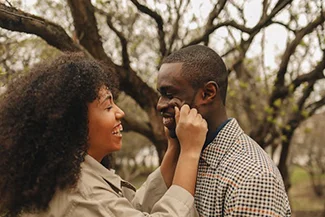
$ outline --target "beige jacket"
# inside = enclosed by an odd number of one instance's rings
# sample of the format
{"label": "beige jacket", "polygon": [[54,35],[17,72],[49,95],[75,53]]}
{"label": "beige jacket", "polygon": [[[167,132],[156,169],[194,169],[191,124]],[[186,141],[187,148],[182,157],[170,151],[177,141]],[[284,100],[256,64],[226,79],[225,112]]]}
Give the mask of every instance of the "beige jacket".
{"label": "beige jacket", "polygon": [[89,155],[87,155],[84,162],[81,167],[81,176],[76,188],[68,191],[57,191],[50,203],[49,208],[45,213],[37,214],[26,214],[22,217],[133,217],[148,216],[157,217],[196,216],[196,212],[194,208],[194,199],[192,195],[184,189],[178,186],[174,185],[167,189],[163,179],[159,168],[151,174],[141,188],[136,193],[133,189],[133,186],[123,180],[113,172],[107,169]]}

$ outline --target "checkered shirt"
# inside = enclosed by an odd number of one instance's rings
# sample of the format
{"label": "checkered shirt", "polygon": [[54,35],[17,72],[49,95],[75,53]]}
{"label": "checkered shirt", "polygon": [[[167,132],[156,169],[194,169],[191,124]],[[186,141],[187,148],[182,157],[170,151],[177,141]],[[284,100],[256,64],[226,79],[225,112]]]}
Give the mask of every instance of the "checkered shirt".
{"label": "checkered shirt", "polygon": [[215,217],[213,216],[233,217],[256,216],[289,217],[291,213],[288,199],[281,176],[277,168],[271,159],[259,145],[247,135],[242,130],[235,119],[231,119],[218,134],[214,140],[206,147],[201,156],[198,173],[195,196],[195,202],[198,212],[201,217]]}

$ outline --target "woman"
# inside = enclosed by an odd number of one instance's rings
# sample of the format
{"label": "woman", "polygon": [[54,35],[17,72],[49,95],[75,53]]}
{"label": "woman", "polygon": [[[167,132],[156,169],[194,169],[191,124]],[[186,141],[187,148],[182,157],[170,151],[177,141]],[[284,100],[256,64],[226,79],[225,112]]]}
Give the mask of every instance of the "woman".
{"label": "woman", "polygon": [[28,74],[16,79],[9,85],[7,90],[0,98],[0,216],[85,216],[89,217],[98,216],[189,216],[194,214],[193,207],[195,182],[200,151],[203,145],[207,128],[206,123],[195,109],[191,109],[186,105],[176,112],[177,127],[176,131],[180,144],[169,138],[169,145],[162,163],[161,167],[148,177],[147,182],[135,193],[133,187],[111,171],[102,166],[100,162],[105,155],[120,150],[122,143],[122,127],[121,123],[124,113],[114,102],[113,97],[116,93],[117,88],[115,79],[116,75],[108,68],[94,60],[87,59],[80,54],[65,54],[51,62],[38,65]]}

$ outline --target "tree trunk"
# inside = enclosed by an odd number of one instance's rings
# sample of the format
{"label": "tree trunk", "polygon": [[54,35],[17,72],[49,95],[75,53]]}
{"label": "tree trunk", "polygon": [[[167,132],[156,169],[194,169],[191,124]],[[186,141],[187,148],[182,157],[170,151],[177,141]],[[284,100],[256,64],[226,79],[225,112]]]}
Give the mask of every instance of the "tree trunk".
{"label": "tree trunk", "polygon": [[288,171],[288,167],[286,163],[289,151],[289,146],[291,138],[286,141],[288,142],[283,142],[282,144],[282,148],[281,152],[280,159],[278,167],[283,179],[286,191],[287,191],[287,193],[291,186],[291,183]]}

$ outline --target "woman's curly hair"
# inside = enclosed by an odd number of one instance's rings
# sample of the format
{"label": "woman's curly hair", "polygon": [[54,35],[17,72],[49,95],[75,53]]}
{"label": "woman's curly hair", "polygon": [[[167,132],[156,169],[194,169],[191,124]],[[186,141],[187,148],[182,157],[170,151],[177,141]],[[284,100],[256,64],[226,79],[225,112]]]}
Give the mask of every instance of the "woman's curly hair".
{"label": "woman's curly hair", "polygon": [[11,82],[5,93],[0,96],[0,216],[6,211],[6,216],[16,216],[23,212],[35,212],[45,210],[57,189],[73,188],[77,183],[80,172],[80,166],[84,159],[88,146],[88,109],[87,104],[95,100],[98,96],[99,89],[104,85],[115,94],[117,89],[117,77],[112,70],[97,61],[85,57],[79,53],[70,53],[62,55],[50,63],[39,64],[27,74]]}

